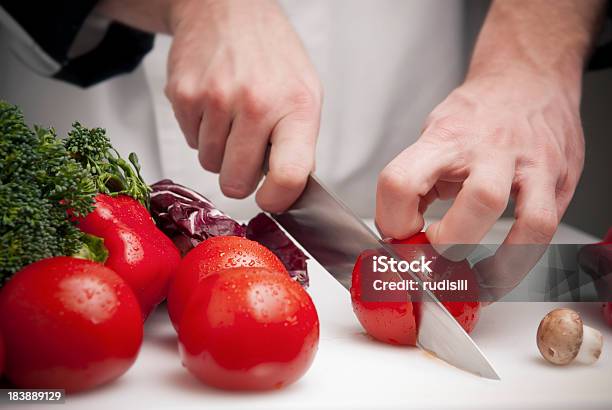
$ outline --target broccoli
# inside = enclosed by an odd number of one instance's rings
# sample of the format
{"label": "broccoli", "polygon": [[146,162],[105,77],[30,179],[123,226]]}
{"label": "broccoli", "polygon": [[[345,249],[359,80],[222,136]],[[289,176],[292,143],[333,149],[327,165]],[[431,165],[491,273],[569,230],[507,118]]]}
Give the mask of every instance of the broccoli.
{"label": "broccoli", "polygon": [[65,147],[84,168],[92,175],[97,192],[112,195],[124,194],[131,196],[148,208],[151,188],[146,184],[140,174],[140,166],[136,154],[132,153],[128,156],[129,163],[121,157],[117,151],[111,144],[104,129],[98,128],[88,129],[75,122],[65,141]]}
{"label": "broccoli", "polygon": [[76,223],[69,215],[83,217],[93,210],[95,194],[102,193],[113,195],[125,194],[132,196],[148,207],[150,187],[141,178],[137,156],[133,153],[129,155],[129,162],[123,159],[112,146],[104,130],[100,128],[88,129],[75,122],[66,139],[60,139],[52,128],[28,127],[20,109],[0,100],[0,286],[13,274],[29,263],[52,256],[69,255],[104,261],[106,252],[100,238],[91,237],[79,231]]}
{"label": "broccoli", "polygon": [[62,141],[57,138],[53,129],[36,128],[32,130],[25,123],[23,115],[18,108],[0,100],[0,284],[25,265],[43,258],[60,255],[70,255],[77,252],[82,246],[82,234],[66,215],[68,210],[77,215],[85,215],[93,209],[93,198],[95,194],[95,187],[90,174],[82,165],[69,155]]}

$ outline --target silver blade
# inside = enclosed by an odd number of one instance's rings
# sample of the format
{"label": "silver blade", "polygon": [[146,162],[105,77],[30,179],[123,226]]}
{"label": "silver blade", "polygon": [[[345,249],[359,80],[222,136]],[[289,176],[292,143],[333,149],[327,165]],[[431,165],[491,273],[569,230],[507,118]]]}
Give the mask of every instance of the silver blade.
{"label": "silver blade", "polygon": [[[382,241],[347,207],[318,181],[315,176],[311,174],[303,193],[290,209],[281,214],[273,214],[272,217],[336,279],[347,289],[350,289],[352,269],[360,253],[365,250],[383,248],[396,259],[401,259],[392,248]],[[470,337],[430,291],[424,290],[423,300],[417,345],[452,365],[480,376],[495,379],[500,379],[491,364]],[[414,280],[420,280],[417,276],[413,275]]]}

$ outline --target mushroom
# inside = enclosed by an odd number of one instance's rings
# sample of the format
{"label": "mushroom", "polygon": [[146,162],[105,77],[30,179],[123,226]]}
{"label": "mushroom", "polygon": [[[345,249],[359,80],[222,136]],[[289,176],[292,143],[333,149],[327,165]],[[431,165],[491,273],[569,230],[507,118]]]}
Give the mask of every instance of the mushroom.
{"label": "mushroom", "polygon": [[578,313],[570,309],[565,308],[553,310],[546,315],[540,323],[537,333],[537,344],[540,352],[545,359],[550,362],[557,365],[565,365],[576,359],[576,361],[585,364],[591,364],[597,361],[601,353],[603,344],[603,338],[601,333],[597,330],[583,324],[583,322]]}

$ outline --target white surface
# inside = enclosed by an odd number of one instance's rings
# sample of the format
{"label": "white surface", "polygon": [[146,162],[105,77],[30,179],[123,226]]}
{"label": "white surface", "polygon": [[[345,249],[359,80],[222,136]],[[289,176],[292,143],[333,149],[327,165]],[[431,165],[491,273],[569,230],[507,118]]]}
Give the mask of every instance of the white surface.
{"label": "white surface", "polygon": [[[283,390],[264,393],[230,393],[212,389],[200,384],[181,366],[176,345],[176,337],[163,306],[147,321],[145,342],[137,362],[129,372],[114,383],[91,392],[69,397],[64,409],[152,409],[279,408],[487,408],[569,408],[612,408],[612,356],[608,347],[612,341],[612,329],[604,326],[597,304],[574,305],[589,325],[600,328],[604,334],[604,349],[601,359],[593,366],[571,365],[562,369],[549,365],[540,358],[535,342],[535,333],[540,319],[558,303],[497,303],[485,309],[473,337],[495,366],[501,377],[501,381],[488,380],[463,372],[430,357],[415,348],[390,346],[372,341],[363,332],[353,314],[348,293],[315,262],[311,261],[309,267],[311,278],[310,292],[317,307],[321,325],[320,345],[314,364],[303,379]],[[567,226],[560,226],[556,242],[592,242],[594,238]],[[503,220],[484,242],[499,241],[510,224]]]}

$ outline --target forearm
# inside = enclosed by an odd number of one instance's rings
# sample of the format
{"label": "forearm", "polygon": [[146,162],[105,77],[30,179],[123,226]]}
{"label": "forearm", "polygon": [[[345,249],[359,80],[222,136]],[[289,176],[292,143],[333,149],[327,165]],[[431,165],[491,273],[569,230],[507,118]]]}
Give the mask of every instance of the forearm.
{"label": "forearm", "polygon": [[583,68],[599,31],[606,0],[496,0],[492,5],[476,45],[467,78],[477,75],[505,72],[509,69],[529,72],[559,80],[565,83],[579,83]]}

